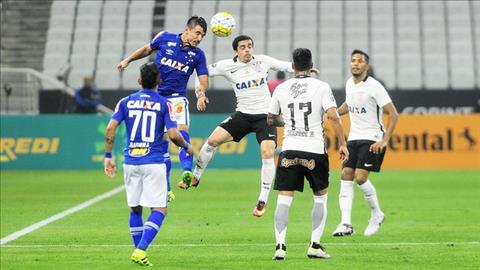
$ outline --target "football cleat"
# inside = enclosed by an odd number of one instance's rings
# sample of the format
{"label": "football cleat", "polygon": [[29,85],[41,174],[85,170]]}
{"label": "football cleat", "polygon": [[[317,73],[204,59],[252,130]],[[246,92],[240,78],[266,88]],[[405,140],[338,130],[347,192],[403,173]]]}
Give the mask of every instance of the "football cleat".
{"label": "football cleat", "polygon": [[286,255],[286,246],[283,244],[277,244],[276,246],[276,250],[272,259],[275,260],[284,260]]}
{"label": "football cleat", "polygon": [[135,249],[132,254],[131,256],[131,260],[136,263],[142,266],[153,266],[153,264],[149,262],[145,251],[140,249]]}
{"label": "football cleat", "polygon": [[167,195],[168,197],[168,202],[170,202],[174,201],[176,197],[174,193],[172,192],[174,191],[168,191]]}
{"label": "football cleat", "polygon": [[183,180],[179,182],[177,186],[182,189],[188,189],[190,187],[196,187],[198,186],[200,182],[201,181],[194,177],[193,178],[190,183],[191,184],[187,185],[186,184]]}
{"label": "football cleat", "polygon": [[373,215],[369,221],[368,225],[364,232],[365,237],[366,236],[370,236],[376,234],[379,230],[381,225],[384,221],[385,219],[385,215],[382,213],[379,214],[374,216]]}
{"label": "football cleat", "polygon": [[266,210],[266,202],[262,201],[258,201],[257,205],[255,207],[252,212],[253,216],[260,217],[262,217],[264,214]]}
{"label": "football cleat", "polygon": [[307,256],[308,258],[317,259],[327,259],[331,257],[326,251],[324,247],[318,243],[312,242],[307,251]]}
{"label": "football cleat", "polygon": [[333,233],[333,236],[337,237],[353,235],[354,233],[354,229],[352,225],[348,224],[339,224]]}

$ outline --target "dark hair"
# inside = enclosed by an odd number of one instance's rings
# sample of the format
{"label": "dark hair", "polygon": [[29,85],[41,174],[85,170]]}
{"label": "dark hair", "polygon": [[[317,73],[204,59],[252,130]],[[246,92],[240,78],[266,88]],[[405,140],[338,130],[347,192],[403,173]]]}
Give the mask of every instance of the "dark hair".
{"label": "dark hair", "polygon": [[233,50],[236,51],[238,47],[238,43],[241,41],[247,40],[251,40],[252,42],[252,47],[254,43],[252,38],[250,36],[244,35],[240,35],[236,37],[235,38],[232,43]]}
{"label": "dark hair", "polygon": [[190,17],[187,22],[186,26],[191,29],[198,25],[201,26],[205,34],[207,33],[207,24],[204,18],[196,15]]}
{"label": "dark hair", "polygon": [[295,66],[295,70],[300,71],[305,71],[310,69],[312,65],[312,55],[310,50],[306,48],[298,48],[293,51],[292,56],[293,62]]}
{"label": "dark hair", "polygon": [[285,72],[281,71],[278,71],[276,74],[276,78],[279,80],[283,80],[287,77],[286,76]]}
{"label": "dark hair", "polygon": [[369,63],[369,58],[368,54],[363,51],[358,49],[354,49],[352,53],[351,54],[352,57],[354,54],[359,54],[363,55],[365,60],[368,65]]}
{"label": "dark hair", "polygon": [[159,76],[159,72],[155,64],[156,63],[146,63],[140,67],[140,74],[142,86],[145,89],[154,89],[158,83]]}

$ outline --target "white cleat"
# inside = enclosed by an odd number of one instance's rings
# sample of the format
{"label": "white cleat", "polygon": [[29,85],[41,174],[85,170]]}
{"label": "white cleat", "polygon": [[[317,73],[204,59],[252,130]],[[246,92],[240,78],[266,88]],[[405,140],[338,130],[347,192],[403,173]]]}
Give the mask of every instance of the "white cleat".
{"label": "white cleat", "polygon": [[350,224],[339,224],[333,233],[333,236],[337,237],[353,235],[354,233],[354,229],[352,225]]}
{"label": "white cleat", "polygon": [[364,232],[364,235],[367,236],[371,236],[375,234],[379,231],[381,224],[383,223],[385,219],[385,215],[382,213],[381,213],[377,215],[370,218],[368,225]]}
{"label": "white cleat", "polygon": [[283,244],[277,244],[276,246],[276,250],[272,259],[275,260],[284,260],[286,255],[286,246]]}
{"label": "white cleat", "polygon": [[330,254],[329,254],[326,252],[324,247],[318,243],[313,242],[310,246],[307,251],[307,256],[308,258],[317,259],[327,259],[331,257]]}

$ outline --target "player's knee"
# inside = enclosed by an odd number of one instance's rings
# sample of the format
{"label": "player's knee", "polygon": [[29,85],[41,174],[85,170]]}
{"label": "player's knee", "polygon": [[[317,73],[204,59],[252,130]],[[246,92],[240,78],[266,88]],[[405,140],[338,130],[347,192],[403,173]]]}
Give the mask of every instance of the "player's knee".
{"label": "player's knee", "polygon": [[366,181],[368,177],[368,171],[367,173],[356,171],[355,172],[355,182],[360,185],[361,185],[366,182]]}
{"label": "player's knee", "polygon": [[143,212],[142,211],[142,206],[134,206],[136,207],[131,207],[132,212],[139,213]]}
{"label": "player's knee", "polygon": [[342,171],[341,175],[341,179],[346,180],[353,180],[354,178],[354,170],[350,168],[344,168]]}
{"label": "player's knee", "polygon": [[261,151],[262,160],[263,159],[272,159],[274,156],[274,150],[269,149],[265,149]]}
{"label": "player's knee", "polygon": [[221,144],[220,143],[217,139],[213,138],[210,138],[210,136],[207,140],[208,145],[212,147],[217,147]]}

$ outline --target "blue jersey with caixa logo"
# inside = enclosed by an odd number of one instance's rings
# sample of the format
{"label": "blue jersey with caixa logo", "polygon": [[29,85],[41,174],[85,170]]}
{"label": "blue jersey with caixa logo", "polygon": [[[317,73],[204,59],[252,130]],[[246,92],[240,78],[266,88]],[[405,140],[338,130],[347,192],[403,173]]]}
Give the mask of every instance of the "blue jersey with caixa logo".
{"label": "blue jersey with caixa logo", "polygon": [[151,48],[157,51],[155,62],[160,72],[160,77],[162,80],[158,88],[159,94],[165,97],[186,96],[186,87],[191,74],[196,70],[197,75],[208,75],[205,54],[200,48],[190,47],[189,46],[182,48],[182,41],[180,37],[181,34],[177,34],[166,32],[161,32],[152,39],[150,44]]}
{"label": "blue jersey with caixa logo", "polygon": [[126,147],[124,151],[124,163],[132,165],[153,164],[164,163],[162,143],[165,128],[176,128],[175,116],[172,105],[168,100],[152,90],[143,89],[120,100],[116,107],[115,111],[111,118],[120,123],[125,120],[126,130]]}

